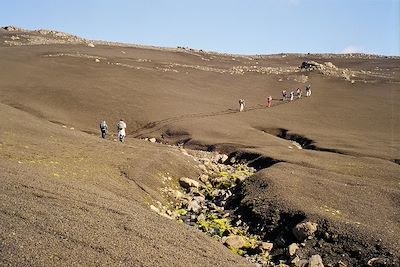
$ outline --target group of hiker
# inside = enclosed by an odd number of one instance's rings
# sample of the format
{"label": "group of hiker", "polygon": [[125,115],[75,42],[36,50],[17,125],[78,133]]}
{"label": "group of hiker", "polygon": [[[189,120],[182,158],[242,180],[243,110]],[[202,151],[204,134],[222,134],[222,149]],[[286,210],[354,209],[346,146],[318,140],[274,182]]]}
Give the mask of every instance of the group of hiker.
{"label": "group of hiker", "polygon": [[[126,132],[125,130],[127,126],[123,119],[122,119],[118,122],[117,126],[118,134],[118,139],[120,142],[124,142],[126,134]],[[103,139],[107,138],[108,132],[108,126],[106,122],[104,120],[100,122],[100,127],[101,135]]]}
{"label": "group of hiker", "polygon": [[[288,96],[288,91],[284,90],[282,92],[282,101],[286,101],[288,100],[293,101],[296,93],[297,98],[301,98],[302,94],[302,91],[299,87],[295,90],[290,92]],[[125,141],[126,131],[126,124],[122,118],[118,123],[117,125],[118,135],[118,139],[121,143]],[[106,139],[108,134],[108,127],[107,123],[103,119],[100,123],[101,138]],[[244,110],[245,104],[245,100],[243,99],[239,99],[239,112],[245,111]],[[266,105],[269,109],[272,105],[272,100],[273,100],[272,96],[268,96],[266,100]],[[306,97],[312,96],[311,95],[311,86],[312,85],[308,84],[305,89],[306,93]]]}
{"label": "group of hiker", "polygon": [[[288,94],[289,93],[285,90],[282,91],[282,101],[288,101],[286,100],[293,101],[295,97],[295,94],[297,98],[301,98],[302,94],[302,90],[298,87],[297,89],[293,90]],[[243,111],[245,106],[245,102],[244,99],[239,99],[239,112],[241,112]],[[309,83],[305,88],[306,93],[306,97],[310,97],[311,95],[311,86]],[[269,109],[272,105],[272,96],[268,96],[266,100],[266,105]]]}

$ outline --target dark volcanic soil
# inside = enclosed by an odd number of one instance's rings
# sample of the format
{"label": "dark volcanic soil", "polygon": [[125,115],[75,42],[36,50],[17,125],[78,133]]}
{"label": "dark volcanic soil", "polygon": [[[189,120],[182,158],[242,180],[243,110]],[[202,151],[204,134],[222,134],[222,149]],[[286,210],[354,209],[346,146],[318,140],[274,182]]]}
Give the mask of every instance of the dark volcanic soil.
{"label": "dark volcanic soil", "polygon": [[[149,137],[171,144],[184,143],[186,147],[215,150],[234,155],[251,155],[260,171],[241,186],[237,201],[241,212],[254,221],[254,231],[263,231],[266,240],[275,240],[288,232],[291,226],[306,218],[319,224],[318,237],[305,243],[304,257],[320,253],[324,262],[334,264],[341,260],[354,267],[375,257],[390,258],[393,262],[400,257],[400,167],[397,162],[400,157],[400,59],[362,55],[341,56],[329,55],[284,55],[248,57],[216,54],[184,49],[163,49],[101,43],[88,46],[88,42],[72,36],[45,32],[8,32],[1,29],[0,36],[0,191],[0,265],[24,266],[87,265],[168,266],[247,266],[247,262],[208,237],[174,221],[161,217],[148,207],[156,202],[169,203],[160,194],[165,176],[170,176],[175,184],[181,176],[197,177],[200,171],[175,148],[135,139]],[[309,82],[312,86],[312,96],[289,102],[280,101],[282,90],[304,89]],[[115,125],[120,118],[127,120],[127,143],[115,143]],[[302,71],[298,68],[304,60],[334,63],[316,71]],[[110,124],[112,135],[109,140],[99,140],[98,124],[103,118]],[[238,98],[244,98],[246,102],[245,112],[238,113]],[[265,98],[273,95],[273,108],[265,108]],[[282,246],[291,241],[288,233]]]}

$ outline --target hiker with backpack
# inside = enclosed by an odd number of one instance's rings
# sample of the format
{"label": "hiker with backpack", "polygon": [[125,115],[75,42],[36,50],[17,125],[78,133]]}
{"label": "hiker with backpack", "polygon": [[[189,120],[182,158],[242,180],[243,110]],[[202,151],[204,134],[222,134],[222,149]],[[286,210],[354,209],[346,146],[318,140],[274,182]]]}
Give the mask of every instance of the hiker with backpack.
{"label": "hiker with backpack", "polygon": [[311,95],[311,86],[309,83],[306,87],[306,97],[312,96]]}
{"label": "hiker with backpack", "polygon": [[301,98],[302,94],[302,92],[300,88],[297,88],[296,90],[297,98]]}
{"label": "hiker with backpack", "polygon": [[118,133],[118,138],[120,142],[124,142],[124,141],[126,134],[125,130],[126,128],[126,124],[123,120],[122,118],[117,125]]}
{"label": "hiker with backpack", "polygon": [[288,91],[284,90],[282,92],[282,101],[286,101],[287,99],[287,92]]}
{"label": "hiker with backpack", "polygon": [[108,127],[106,123],[107,122],[103,120],[102,122],[101,120],[100,127],[101,132],[101,136],[104,140],[107,137],[108,133]]}
{"label": "hiker with backpack", "polygon": [[270,108],[272,104],[272,96],[268,96],[270,97],[267,97],[267,107]]}
{"label": "hiker with backpack", "polygon": [[244,109],[245,103],[244,99],[239,99],[239,112],[242,112]]}
{"label": "hiker with backpack", "polygon": [[290,94],[290,101],[293,101],[294,99],[294,91],[291,91]]}

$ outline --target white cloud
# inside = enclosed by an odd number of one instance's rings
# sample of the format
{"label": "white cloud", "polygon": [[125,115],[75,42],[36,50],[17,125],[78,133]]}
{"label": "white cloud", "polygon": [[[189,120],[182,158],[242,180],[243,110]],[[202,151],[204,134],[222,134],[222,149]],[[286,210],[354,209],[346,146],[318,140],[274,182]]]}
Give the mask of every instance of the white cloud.
{"label": "white cloud", "polygon": [[340,53],[343,54],[360,53],[364,53],[364,50],[360,47],[355,46],[351,45],[343,49]]}

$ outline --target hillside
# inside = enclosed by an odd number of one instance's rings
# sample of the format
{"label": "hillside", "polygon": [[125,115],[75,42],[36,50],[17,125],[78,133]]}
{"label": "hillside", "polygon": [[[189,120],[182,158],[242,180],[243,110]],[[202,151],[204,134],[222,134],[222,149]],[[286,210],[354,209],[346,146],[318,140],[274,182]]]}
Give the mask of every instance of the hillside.
{"label": "hillside", "polygon": [[[193,228],[162,216],[151,210],[150,205],[169,205],[171,200],[160,192],[166,185],[176,189],[180,177],[198,178],[201,173],[198,162],[181,151],[177,144],[186,149],[216,151],[227,154],[230,159],[245,160],[259,172],[237,186],[236,193],[231,200],[233,212],[247,220],[253,232],[274,243],[277,259],[283,255],[287,246],[294,241],[291,232],[293,226],[305,220],[316,222],[319,226],[315,238],[306,242],[298,252],[299,258],[308,258],[315,253],[321,255],[324,263],[334,266],[340,262],[349,266],[360,266],[375,258],[385,266],[399,266],[400,238],[400,112],[400,58],[366,55],[295,55],[245,56],[221,54],[184,48],[162,48],[89,41],[67,34],[49,31],[26,31],[15,28],[2,28],[0,32],[0,158],[1,195],[0,264],[13,266],[92,265],[163,266],[246,266],[251,264],[231,252],[220,243]],[[312,84],[312,95],[291,101],[281,101],[281,90],[304,89],[307,84]],[[128,123],[126,143],[115,142],[115,125],[122,117]],[[109,140],[99,138],[98,123],[104,119],[112,126]],[[245,112],[238,112],[238,101],[242,97],[246,102]],[[273,97],[272,108],[266,108],[266,98],[269,94]],[[144,138],[156,138],[157,143],[146,142]],[[305,61],[312,63],[302,68],[298,67]],[[165,177],[172,177],[166,184]]]}

